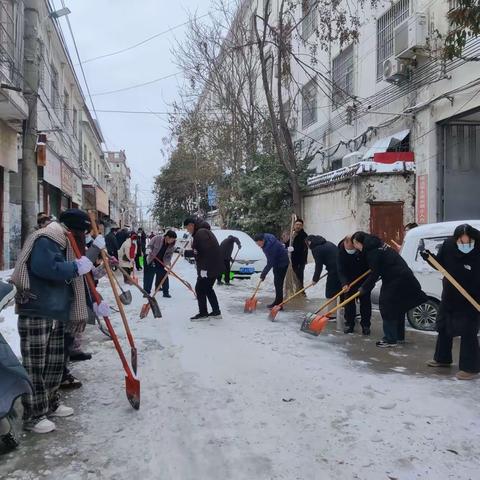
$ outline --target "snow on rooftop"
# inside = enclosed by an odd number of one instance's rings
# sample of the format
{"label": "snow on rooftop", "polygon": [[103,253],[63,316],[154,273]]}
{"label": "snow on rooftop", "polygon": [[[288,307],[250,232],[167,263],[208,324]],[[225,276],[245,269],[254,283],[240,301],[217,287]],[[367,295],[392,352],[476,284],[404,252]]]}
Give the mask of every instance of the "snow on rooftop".
{"label": "snow on rooftop", "polygon": [[310,187],[315,187],[339,182],[355,176],[369,174],[395,174],[415,171],[415,164],[412,162],[404,162],[400,161],[389,164],[380,163],[372,161],[364,161],[329,172],[312,176],[307,181],[307,185]]}

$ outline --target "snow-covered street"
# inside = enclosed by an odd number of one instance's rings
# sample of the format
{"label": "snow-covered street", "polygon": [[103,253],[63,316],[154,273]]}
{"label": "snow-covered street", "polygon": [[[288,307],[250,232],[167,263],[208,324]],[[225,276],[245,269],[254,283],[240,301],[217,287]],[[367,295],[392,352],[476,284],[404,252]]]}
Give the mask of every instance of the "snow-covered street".
{"label": "snow-covered street", "polygon": [[[82,389],[65,394],[65,403],[76,408],[75,417],[57,421],[57,432],[43,436],[20,434],[21,448],[0,459],[0,477],[11,480],[56,479],[109,479],[222,480],[231,479],[344,480],[476,479],[480,470],[480,446],[479,383],[453,380],[455,371],[436,373],[423,365],[433,354],[435,336],[407,331],[407,345],[387,351],[375,348],[380,323],[376,318],[371,339],[335,333],[333,323],[318,339],[299,332],[303,312],[320,304],[321,286],[270,322],[265,307],[269,292],[264,288],[256,314],[243,314],[243,305],[257,279],[246,281],[235,281],[232,287],[216,287],[224,319],[192,324],[188,318],[198,310],[193,295],[175,280],[171,280],[172,299],[159,298],[163,319],[137,319],[143,300],[140,293],[132,288],[134,300],[127,310],[139,352],[139,373],[142,391],[140,411],[133,410],[126,400],[121,365],[111,343],[96,327],[88,327],[86,350],[95,354],[91,361],[73,364],[73,372],[85,383]],[[193,283],[195,276],[194,267],[181,260],[177,270]],[[118,331],[124,336],[118,315],[112,316]],[[107,283],[102,281],[102,292],[107,292]]]}

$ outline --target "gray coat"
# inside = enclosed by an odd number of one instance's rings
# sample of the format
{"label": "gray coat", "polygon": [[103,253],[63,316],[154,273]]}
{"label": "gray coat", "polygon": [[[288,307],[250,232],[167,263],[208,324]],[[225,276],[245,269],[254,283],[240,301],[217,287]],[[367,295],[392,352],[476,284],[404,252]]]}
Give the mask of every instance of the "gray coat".
{"label": "gray coat", "polygon": [[23,394],[31,393],[32,387],[30,379],[26,371],[20,363],[2,335],[0,334],[0,419],[8,415],[12,409],[14,403],[17,398]]}

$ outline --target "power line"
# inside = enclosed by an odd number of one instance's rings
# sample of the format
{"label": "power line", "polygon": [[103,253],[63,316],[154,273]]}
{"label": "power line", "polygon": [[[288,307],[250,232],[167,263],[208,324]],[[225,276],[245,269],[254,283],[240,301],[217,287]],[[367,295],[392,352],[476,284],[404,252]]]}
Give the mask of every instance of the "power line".
{"label": "power line", "polygon": [[[83,61],[83,64],[89,63],[98,60],[118,55],[136,48],[145,44],[153,40],[154,39],[171,32],[186,25],[190,24],[193,20],[189,20],[185,22],[172,27],[166,30],[153,35],[141,41],[130,46],[113,52],[88,59]],[[210,13],[208,13],[196,18],[195,20],[201,19],[210,15]]]}
{"label": "power line", "polygon": [[134,89],[153,84],[166,79],[171,78],[178,75],[181,72],[175,72],[177,73],[170,74],[166,76],[161,77],[142,83],[133,85],[115,90],[101,92],[92,94],[92,96],[101,96],[113,94],[130,90]]}

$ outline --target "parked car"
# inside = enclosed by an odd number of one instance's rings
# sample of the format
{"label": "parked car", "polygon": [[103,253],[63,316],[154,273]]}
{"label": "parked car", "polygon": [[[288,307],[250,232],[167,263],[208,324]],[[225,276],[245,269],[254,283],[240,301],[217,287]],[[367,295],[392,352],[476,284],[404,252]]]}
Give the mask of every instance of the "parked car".
{"label": "parked car", "polygon": [[[422,258],[419,253],[420,242],[423,240],[425,247],[433,253],[437,253],[444,240],[453,235],[455,228],[459,225],[467,223],[480,230],[480,220],[460,220],[446,222],[436,223],[419,226],[407,232],[400,253],[407,263],[419,281],[423,290],[429,298],[429,301],[411,310],[407,314],[407,318],[411,326],[416,329],[428,331],[434,331],[436,326],[436,319],[442,291],[442,275],[426,263]],[[380,281],[372,292],[372,303],[378,305],[381,282]]]}
{"label": "parked car", "polygon": [[[241,231],[216,229],[211,231],[220,243],[230,235],[237,237],[241,241],[242,247],[237,256],[231,270],[234,274],[235,278],[250,278],[251,275],[257,272],[261,272],[266,264],[266,258],[262,250],[247,233]],[[232,254],[233,258],[237,250],[236,244]]]}

